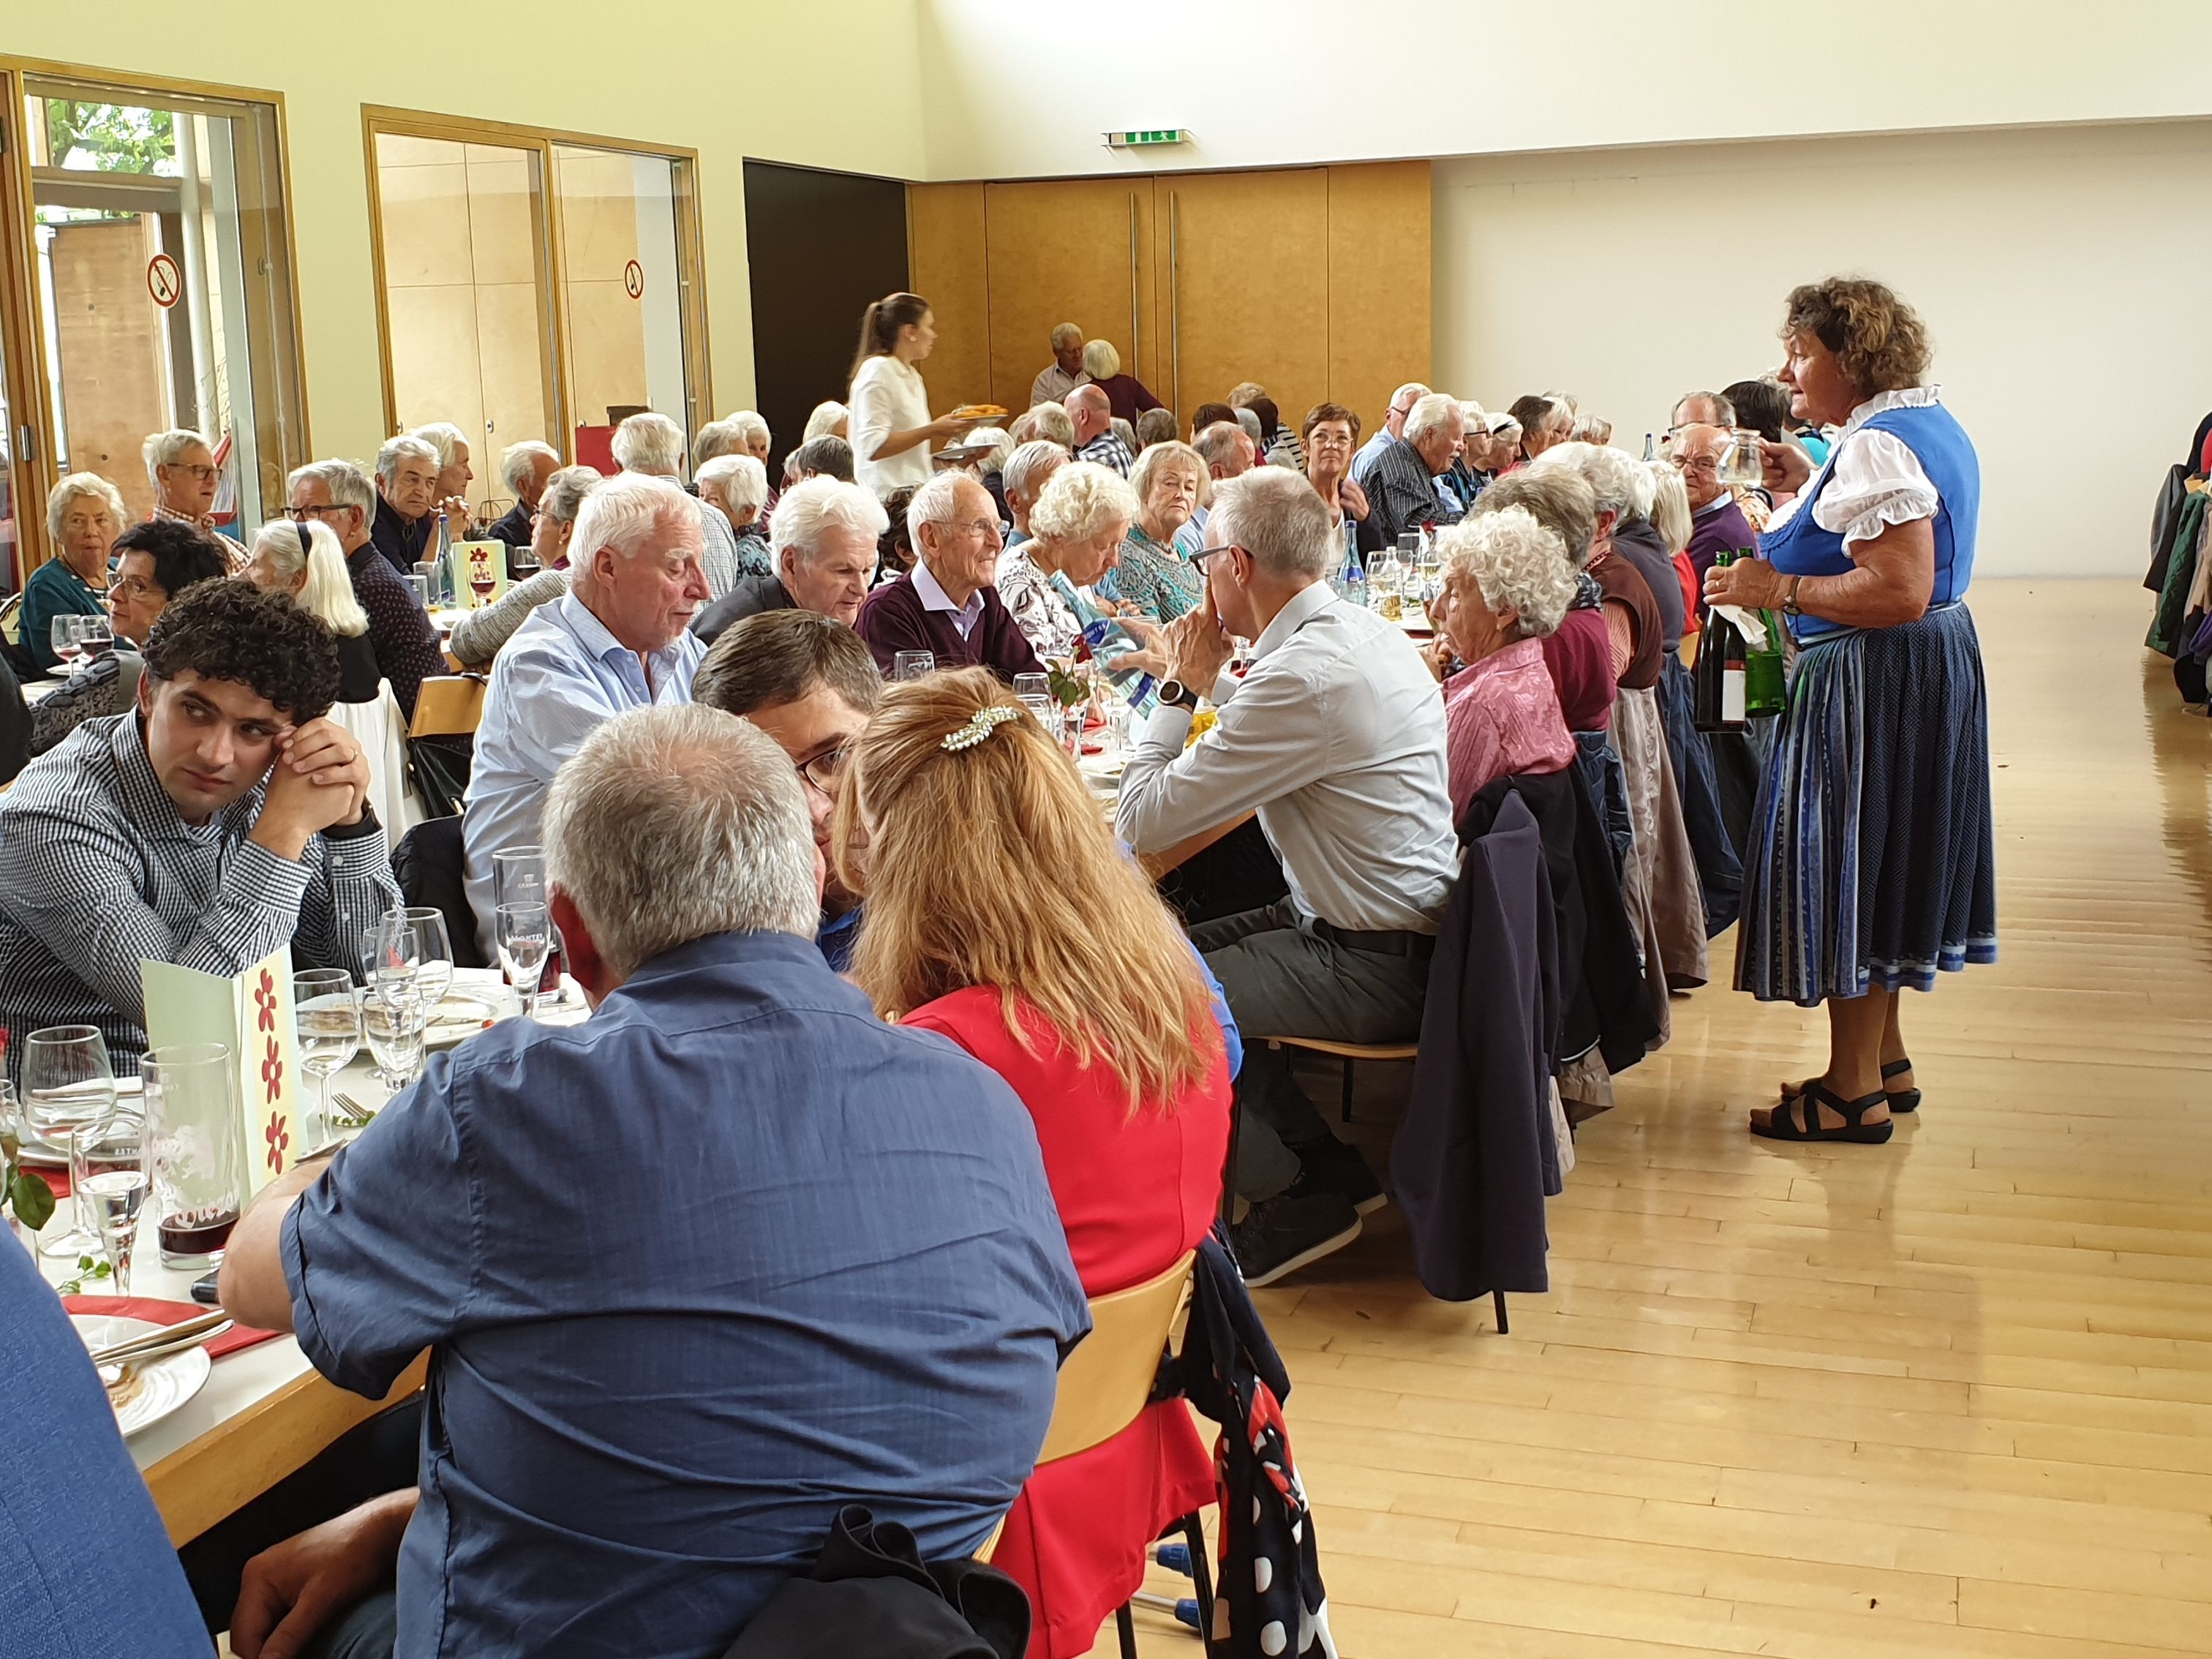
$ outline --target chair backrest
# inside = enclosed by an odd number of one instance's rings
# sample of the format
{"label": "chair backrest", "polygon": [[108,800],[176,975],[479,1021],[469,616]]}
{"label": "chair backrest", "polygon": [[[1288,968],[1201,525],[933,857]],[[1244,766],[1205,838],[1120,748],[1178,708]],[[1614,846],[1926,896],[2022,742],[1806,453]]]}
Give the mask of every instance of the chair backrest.
{"label": "chair backrest", "polygon": [[370,802],[393,841],[425,817],[409,793],[406,753],[402,738],[402,716],[389,680],[380,680],[376,699],[362,703],[337,702],[329,710],[329,718],[349,732],[361,746],[369,763],[371,775]]}
{"label": "chair backrest", "polygon": [[392,854],[394,874],[406,905],[436,907],[445,916],[456,967],[488,967],[479,945],[476,921],[464,887],[463,820],[458,816],[428,818],[402,836]]}
{"label": "chair backrest", "polygon": [[1193,1253],[1187,1253],[1165,1272],[1151,1280],[1090,1302],[1094,1329],[1073,1352],[1060,1370],[1054,1413],[1037,1460],[1041,1465],[1091,1449],[1119,1433],[1142,1413],[1151,1395],[1162,1358],[1191,1297]]}
{"label": "chair backrest", "polygon": [[486,693],[486,682],[477,676],[428,677],[421,682],[409,733],[410,737],[473,735],[480,721]]}
{"label": "chair backrest", "polygon": [[20,645],[21,612],[23,595],[19,592],[9,595],[0,604],[0,641],[11,647]]}

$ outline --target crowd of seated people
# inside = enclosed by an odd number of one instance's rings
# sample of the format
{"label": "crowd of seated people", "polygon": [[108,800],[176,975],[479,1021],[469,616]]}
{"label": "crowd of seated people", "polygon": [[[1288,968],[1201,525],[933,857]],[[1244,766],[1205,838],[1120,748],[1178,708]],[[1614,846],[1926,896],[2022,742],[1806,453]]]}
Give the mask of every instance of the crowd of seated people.
{"label": "crowd of seated people", "polygon": [[[1842,630],[1880,629],[1825,542],[1806,568],[1712,567],[1796,514],[1840,548],[1800,404],[1848,445],[1858,410],[1941,409],[1846,338],[1867,299],[1800,295],[1789,388],[1754,380],[1684,398],[1650,465],[1561,392],[1516,398],[1506,413],[1410,381],[1371,412],[1324,400],[1293,420],[1254,381],[1178,422],[1100,340],[1061,325],[1028,408],[1001,428],[932,413],[921,368],[936,338],[927,301],[898,294],[871,307],[846,396],[818,405],[777,473],[767,422],[744,410],[698,433],[649,411],[617,425],[611,477],[529,440],[497,458],[507,510],[479,501],[468,441],[442,422],[290,473],[287,514],[231,540],[212,522],[213,452],[196,433],[147,440],[155,512],[132,526],[110,480],[64,477],[8,654],[21,677],[51,667],[56,617],[107,615],[116,643],[32,708],[0,817],[0,1006],[12,1065],[33,1028],[89,1024],[126,1070],[147,1048],[142,960],[233,973],[289,941],[296,963],[353,966],[361,922],[401,902],[364,749],[334,714],[461,667],[487,678],[459,826],[466,904],[489,957],[495,855],[541,847],[566,964],[594,1012],[580,1028],[501,1024],[433,1065],[345,1152],[270,1185],[233,1235],[219,1292],[240,1321],[291,1334],[325,1377],[374,1395],[429,1348],[437,1407],[416,1471],[245,1568],[232,1650],[410,1653],[468,1648],[620,1651],[645,1621],[654,1649],[715,1654],[813,1556],[836,1498],[901,1522],[931,1559],[993,1553],[1034,1608],[1033,1654],[1079,1655],[1143,1578],[1148,1540],[1216,1496],[1215,1473],[1182,1406],[1162,1400],[1082,1458],[1036,1467],[1059,1364],[1089,1328],[1088,1301],[1146,1281],[1201,1244],[1219,1218],[1245,1283],[1264,1287],[1350,1244],[1390,1194],[1313,1104],[1283,1040],[1411,1043],[1476,798],[1513,779],[1568,779],[1605,836],[1656,1047],[1673,997],[1705,983],[1708,935],[1763,896],[1752,860],[1791,868],[1781,806],[1747,830],[1718,810],[1712,739],[1689,714],[1685,665],[1706,598],[1822,607]],[[1082,665],[1109,618],[1148,684],[1109,808],[1015,693],[1018,678]],[[1893,1012],[1850,1069],[1790,1093],[1756,1133],[1867,1140],[1903,1103]],[[1183,925],[1140,863],[1249,820],[1274,896]],[[1381,556],[1405,532],[1435,532],[1428,642],[1343,592],[1348,560]],[[410,580],[443,538],[505,543],[508,589],[441,629]],[[1722,484],[1719,453],[1746,421],[1770,460],[1766,488]],[[1558,1082],[1586,1110],[1608,1101],[1614,1057],[1579,1057]],[[1938,483],[1963,476],[1945,430],[1929,441]],[[1758,995],[1807,989],[1762,961]]]}

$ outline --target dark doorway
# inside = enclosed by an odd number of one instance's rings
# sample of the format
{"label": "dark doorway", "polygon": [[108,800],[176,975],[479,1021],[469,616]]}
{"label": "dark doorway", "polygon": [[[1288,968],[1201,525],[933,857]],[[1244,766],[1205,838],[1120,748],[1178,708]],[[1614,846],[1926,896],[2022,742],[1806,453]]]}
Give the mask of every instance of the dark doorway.
{"label": "dark doorway", "polygon": [[844,400],[862,313],[871,301],[905,288],[908,278],[905,185],[895,180],[750,161],[744,162],[745,215],[753,321],[757,406],[774,434],[769,483],[780,484],[783,459],[801,440],[808,415],[823,399]]}

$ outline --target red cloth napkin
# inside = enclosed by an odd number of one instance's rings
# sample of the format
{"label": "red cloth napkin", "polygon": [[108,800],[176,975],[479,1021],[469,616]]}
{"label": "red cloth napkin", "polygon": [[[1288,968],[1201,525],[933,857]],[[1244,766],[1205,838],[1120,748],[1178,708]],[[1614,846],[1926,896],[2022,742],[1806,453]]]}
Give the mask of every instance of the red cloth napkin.
{"label": "red cloth napkin", "polygon": [[[64,1297],[64,1307],[69,1313],[131,1318],[165,1326],[173,1325],[211,1310],[198,1304],[151,1298],[79,1295]],[[217,1358],[275,1338],[276,1332],[235,1325],[204,1345],[211,1358]]]}

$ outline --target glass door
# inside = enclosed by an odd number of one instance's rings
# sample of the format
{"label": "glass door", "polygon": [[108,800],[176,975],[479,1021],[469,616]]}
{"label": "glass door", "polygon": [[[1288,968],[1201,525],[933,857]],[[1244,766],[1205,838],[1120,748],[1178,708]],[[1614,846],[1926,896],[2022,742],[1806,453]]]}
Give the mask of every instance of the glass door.
{"label": "glass door", "polygon": [[496,517],[509,507],[498,462],[504,448],[525,441],[547,441],[565,453],[556,380],[542,147],[381,130],[373,133],[390,412],[395,431],[447,421],[471,436],[472,501],[481,515]]}
{"label": "glass door", "polygon": [[284,472],[306,458],[289,249],[273,106],[27,76],[21,88],[31,199],[31,265],[44,364],[45,424],[52,472],[94,471],[116,485],[134,520],[151,514],[155,495],[141,453],[149,434],[181,427],[204,434],[220,471],[212,511],[219,527],[246,539],[282,504]]}
{"label": "glass door", "polygon": [[693,434],[712,414],[694,407],[694,391],[705,384],[693,366],[700,344],[693,325],[693,265],[683,244],[690,213],[690,163],[678,157],[557,143],[551,147],[556,173],[562,303],[571,401],[580,423],[614,425],[627,415],[648,410],[670,416]]}

